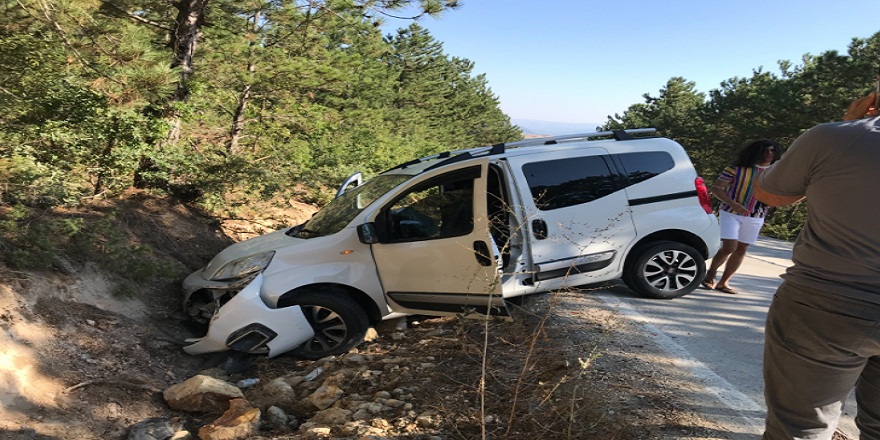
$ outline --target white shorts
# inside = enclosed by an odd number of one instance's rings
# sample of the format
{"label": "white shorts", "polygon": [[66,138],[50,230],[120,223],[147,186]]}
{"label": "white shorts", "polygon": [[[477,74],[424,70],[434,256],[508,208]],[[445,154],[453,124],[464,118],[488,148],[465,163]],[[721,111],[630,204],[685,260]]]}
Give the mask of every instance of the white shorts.
{"label": "white shorts", "polygon": [[723,211],[719,211],[719,219],[721,239],[726,240],[735,240],[747,244],[754,244],[764,223],[764,218],[758,218],[738,215]]}

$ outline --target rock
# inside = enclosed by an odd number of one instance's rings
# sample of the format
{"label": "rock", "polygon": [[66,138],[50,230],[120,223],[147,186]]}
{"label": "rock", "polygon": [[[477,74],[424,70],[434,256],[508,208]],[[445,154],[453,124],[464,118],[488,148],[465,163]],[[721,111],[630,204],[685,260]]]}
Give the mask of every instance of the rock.
{"label": "rock", "polygon": [[272,406],[267,409],[266,414],[266,420],[269,426],[277,428],[287,426],[290,420],[286,413],[280,408],[275,406]]}
{"label": "rock", "polygon": [[436,426],[435,419],[436,412],[432,411],[426,411],[418,416],[416,419],[416,423],[423,428],[432,428]]}
{"label": "rock", "polygon": [[283,381],[292,387],[296,387],[305,381],[305,377],[301,375],[292,374],[294,375],[288,375],[278,378]]}
{"label": "rock", "polygon": [[313,417],[308,420],[308,423],[312,423],[327,426],[335,426],[344,424],[351,420],[352,412],[341,408],[334,407],[316,413]]}
{"label": "rock", "polygon": [[199,429],[198,435],[201,440],[234,440],[243,439],[255,435],[259,429],[261,411],[257,408],[251,407],[245,399],[240,398],[229,401],[229,409],[219,418],[212,423]]}
{"label": "rock", "polygon": [[371,327],[366,331],[364,338],[365,343],[366,342],[370,342],[375,340],[379,338],[378,332],[377,332],[375,328]]}
{"label": "rock", "polygon": [[383,372],[378,370],[366,370],[358,373],[357,377],[364,380],[369,381],[373,386],[377,385],[379,377],[381,376]]}
{"label": "rock", "polygon": [[197,374],[207,376],[217,379],[225,381],[229,379],[229,375],[226,371],[221,368],[217,367],[213,367],[208,369],[202,370]]}
{"label": "rock", "polygon": [[323,367],[327,370],[328,366],[327,364],[330,364],[336,360],[336,356],[330,356],[324,357],[314,361],[314,364],[321,364],[325,366]]}
{"label": "rock", "polygon": [[353,374],[352,370],[346,369],[341,369],[331,376],[327,377],[321,385],[327,386],[332,385],[339,386],[345,382],[346,375]]}
{"label": "rock", "polygon": [[356,410],[353,414],[351,418],[356,421],[360,421],[367,420],[371,419],[373,416],[367,409],[363,408]]}
{"label": "rock", "polygon": [[390,333],[394,331],[402,331],[408,329],[407,318],[405,317],[399,317],[401,318],[390,319],[381,321],[377,324],[375,328],[378,334],[383,334]]}
{"label": "rock", "polygon": [[331,428],[327,427],[320,426],[314,423],[307,422],[300,425],[299,430],[304,433],[317,437],[322,438],[329,438],[331,434]]}
{"label": "rock", "polygon": [[268,382],[260,388],[257,396],[252,399],[256,406],[263,408],[273,406],[277,406],[283,408],[290,408],[296,401],[296,393],[290,384],[282,378],[278,378]]}
{"label": "rock", "polygon": [[288,414],[289,421],[287,426],[291,429],[296,429],[301,425],[301,421],[299,419]]}
{"label": "rock", "polygon": [[150,418],[137,423],[130,427],[127,435],[126,440],[165,440],[171,438],[178,431],[182,429],[181,425],[173,422],[170,418]]}
{"label": "rock", "polygon": [[380,403],[376,402],[371,402],[363,405],[362,408],[363,409],[371,413],[372,414],[377,414],[381,412],[383,407],[384,406]]}
{"label": "rock", "polygon": [[311,405],[320,410],[327,409],[342,397],[344,393],[342,389],[335,385],[322,385],[305,399]]}
{"label": "rock", "polygon": [[360,365],[365,363],[369,360],[363,355],[359,354],[352,354],[344,357],[342,360],[345,365]]}
{"label": "rock", "polygon": [[184,382],[169,387],[163,393],[163,397],[170,407],[177,410],[192,412],[216,412],[225,411],[229,406],[230,399],[243,398],[241,390],[229,383],[205,375],[197,375]]}
{"label": "rock", "polygon": [[392,408],[399,408],[403,406],[404,406],[405,402],[395,399],[386,399],[384,403],[386,405]]}
{"label": "rock", "polygon": [[375,418],[370,423],[374,428],[378,428],[384,431],[390,430],[392,426],[386,419],[382,418]]}
{"label": "rock", "polygon": [[318,367],[304,377],[304,381],[306,381],[306,382],[315,380],[322,372],[323,374],[324,368],[322,367]]}

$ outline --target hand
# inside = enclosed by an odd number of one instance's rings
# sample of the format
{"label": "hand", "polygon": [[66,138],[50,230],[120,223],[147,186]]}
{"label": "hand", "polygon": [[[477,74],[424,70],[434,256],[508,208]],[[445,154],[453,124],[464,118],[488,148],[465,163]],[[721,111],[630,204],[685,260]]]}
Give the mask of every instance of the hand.
{"label": "hand", "polygon": [[849,106],[844,116],[843,120],[855,120],[880,115],[880,109],[876,108],[875,107],[876,92],[872,92],[867,96],[853,101]]}
{"label": "hand", "polygon": [[751,211],[748,209],[743,205],[739,203],[734,203],[730,205],[733,209],[734,213],[741,215],[747,216],[751,214]]}

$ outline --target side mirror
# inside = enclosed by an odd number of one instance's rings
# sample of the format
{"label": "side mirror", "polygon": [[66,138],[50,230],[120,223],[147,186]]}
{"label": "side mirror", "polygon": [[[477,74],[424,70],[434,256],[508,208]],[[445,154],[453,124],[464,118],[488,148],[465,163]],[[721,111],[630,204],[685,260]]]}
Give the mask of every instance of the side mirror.
{"label": "side mirror", "polygon": [[367,244],[371,244],[378,243],[379,239],[378,234],[375,223],[371,222],[362,224],[357,227],[357,232],[360,242]]}

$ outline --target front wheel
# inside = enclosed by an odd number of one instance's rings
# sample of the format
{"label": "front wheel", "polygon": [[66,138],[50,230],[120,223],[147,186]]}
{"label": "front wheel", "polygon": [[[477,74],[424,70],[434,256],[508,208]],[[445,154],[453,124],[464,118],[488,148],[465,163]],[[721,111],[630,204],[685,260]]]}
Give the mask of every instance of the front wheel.
{"label": "front wheel", "polygon": [[345,353],[362,341],[369,325],[367,314],[357,303],[343,292],[332,290],[328,291],[314,291],[298,293],[287,298],[283,303],[284,307],[297,305],[301,307],[302,311],[315,333],[313,337],[292,351],[293,356],[309,359],[319,359],[323,357]]}
{"label": "front wheel", "polygon": [[695,289],[705,276],[706,267],[704,258],[696,249],[683,243],[668,241],[662,241],[649,244],[643,247],[636,249],[624,268],[623,279],[626,285],[636,292],[648,297],[663,299],[670,299],[686,295]]}

